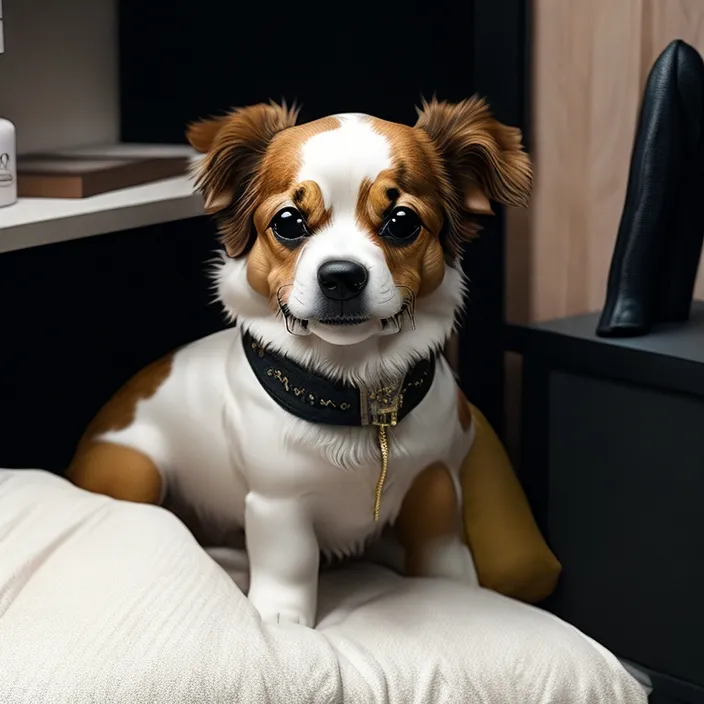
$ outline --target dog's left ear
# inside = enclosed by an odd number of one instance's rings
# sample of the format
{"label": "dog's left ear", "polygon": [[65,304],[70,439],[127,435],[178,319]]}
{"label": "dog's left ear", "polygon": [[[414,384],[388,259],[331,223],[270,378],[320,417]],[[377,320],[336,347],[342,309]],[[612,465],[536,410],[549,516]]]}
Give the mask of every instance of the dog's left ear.
{"label": "dog's left ear", "polygon": [[[416,126],[429,136],[442,163],[448,184],[451,209],[459,212],[451,213],[453,220],[463,219],[472,214],[492,214],[491,200],[507,205],[527,206],[532,186],[532,171],[529,156],[523,151],[520,130],[503,124],[494,118],[486,102],[477,96],[455,104],[431,100],[422,104]],[[470,232],[477,229],[469,227]]]}

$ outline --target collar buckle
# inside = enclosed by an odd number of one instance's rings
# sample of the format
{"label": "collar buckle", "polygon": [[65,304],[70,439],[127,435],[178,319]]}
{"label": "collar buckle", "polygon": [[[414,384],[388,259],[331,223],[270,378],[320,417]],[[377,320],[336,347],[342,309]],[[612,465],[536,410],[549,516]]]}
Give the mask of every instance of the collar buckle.
{"label": "collar buckle", "polygon": [[398,414],[403,402],[402,384],[395,386],[382,387],[374,391],[364,392],[360,395],[361,400],[362,424],[367,425],[392,427],[398,424]]}

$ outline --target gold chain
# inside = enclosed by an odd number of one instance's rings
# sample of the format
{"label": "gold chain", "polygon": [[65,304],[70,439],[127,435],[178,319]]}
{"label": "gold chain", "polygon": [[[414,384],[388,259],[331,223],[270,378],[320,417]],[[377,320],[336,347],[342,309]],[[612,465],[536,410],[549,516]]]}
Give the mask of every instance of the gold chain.
{"label": "gold chain", "polygon": [[375,493],[374,512],[374,521],[378,521],[380,514],[380,508],[383,489],[388,469],[389,447],[387,432],[387,425],[381,424],[378,427],[378,440],[381,453],[381,470],[376,487]]}

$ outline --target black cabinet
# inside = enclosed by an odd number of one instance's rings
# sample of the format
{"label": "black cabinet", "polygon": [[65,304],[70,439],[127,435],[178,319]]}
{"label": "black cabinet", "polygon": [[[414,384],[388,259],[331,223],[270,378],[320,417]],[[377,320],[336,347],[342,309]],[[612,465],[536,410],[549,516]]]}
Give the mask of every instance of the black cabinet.
{"label": "black cabinet", "polygon": [[97,411],[124,382],[145,365],[181,345],[222,328],[226,324],[220,310],[213,305],[206,263],[215,248],[214,226],[204,217],[133,230],[107,234],[0,254],[0,467],[22,468],[30,467],[62,472],[67,467],[81,434]]}

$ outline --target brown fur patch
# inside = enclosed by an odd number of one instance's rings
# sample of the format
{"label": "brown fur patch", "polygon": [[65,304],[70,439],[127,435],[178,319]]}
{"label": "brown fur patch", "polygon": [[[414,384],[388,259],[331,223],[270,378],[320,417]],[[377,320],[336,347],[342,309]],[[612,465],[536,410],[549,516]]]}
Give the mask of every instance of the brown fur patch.
{"label": "brown fur patch", "polygon": [[276,212],[287,206],[296,206],[305,218],[309,232],[314,233],[328,224],[332,216],[331,210],[325,208],[324,200],[318,184],[312,181],[296,182],[295,178],[300,169],[300,154],[303,144],[314,135],[337,128],[341,125],[337,118],[326,118],[292,128],[281,133],[272,141],[262,165],[259,186],[258,203],[252,219],[257,238],[252,247],[247,263],[247,275],[249,284],[256,291],[269,299],[273,311],[278,310],[278,302],[286,303],[293,281],[295,266],[300,252],[298,248],[290,249],[277,240],[268,226]]}
{"label": "brown fur patch", "polygon": [[458,387],[457,391],[458,393],[458,418],[462,430],[466,432],[470,427],[472,423],[472,416],[469,404],[462,390]]}
{"label": "brown fur patch", "polygon": [[274,265],[275,259],[268,246],[260,237],[254,243],[247,259],[247,281],[254,291],[263,296],[270,299],[272,294],[269,283],[269,275]]}
{"label": "brown fur patch", "polygon": [[170,354],[154,362],[141,370],[125,383],[103,407],[89,425],[81,440],[81,444],[99,435],[109,431],[121,430],[127,427],[134,421],[137,403],[142,400],[152,397],[171,374],[174,355]]}
{"label": "brown fur patch", "polygon": [[326,226],[331,221],[332,213],[330,209],[326,209],[324,199],[321,191],[317,183],[313,181],[305,181],[295,187],[294,198],[295,205],[303,215],[308,226],[309,231],[312,233]]}
{"label": "brown fur patch", "polygon": [[101,442],[89,442],[76,455],[67,471],[67,477],[76,485],[88,491],[104,494],[116,499],[141,503],[159,504],[162,492],[162,478],[156,465],[144,454],[131,448],[111,443]]}
{"label": "brown fur patch", "polygon": [[291,249],[277,240],[269,227],[272,217],[291,200],[305,218],[309,232],[313,234],[328,224],[332,216],[331,210],[325,208],[324,200],[318,184],[312,181],[306,181],[290,187],[287,192],[271,196],[258,207],[254,218],[255,228],[259,234],[250,254],[247,264],[247,275],[249,283],[255,291],[269,298],[271,307],[274,311],[278,310],[279,302],[286,303],[293,283],[296,262],[300,253],[298,248]]}
{"label": "brown fur patch", "polygon": [[170,375],[174,356],[169,355],[144,368],[127,382],[99,412],[90,424],[80,441],[75,455],[67,472],[67,477],[77,485],[87,490],[105,494],[118,499],[149,503],[159,503],[162,485],[160,473],[152,461],[139,451],[107,442],[95,441],[96,437],[106,432],[124,429],[134,421],[137,403],[152,396]]}
{"label": "brown fur patch", "polygon": [[413,297],[422,297],[430,294],[436,290],[443,280],[445,271],[445,263],[443,250],[438,240],[434,238],[424,229],[418,237],[412,244],[402,247],[397,247],[384,243],[385,256],[396,286],[413,293]]}
{"label": "brown fur patch", "polygon": [[340,127],[340,121],[334,117],[326,117],[307,123],[294,126],[279,133],[271,141],[262,162],[260,185],[264,197],[277,193],[287,192],[293,185],[296,176],[301,166],[301,149],[304,143],[314,136],[323,132],[334,130]]}
{"label": "brown fur patch", "polygon": [[[372,127],[387,139],[390,144],[394,168],[381,173],[374,182],[362,184],[357,206],[357,219],[384,251],[386,260],[396,285],[405,290],[408,297],[421,297],[434,292],[444,279],[445,267],[444,254],[440,238],[444,217],[443,205],[440,195],[440,165],[427,138],[417,130],[406,126],[371,118]],[[406,206],[414,210],[422,220],[424,227],[415,241],[403,246],[393,245],[378,235],[391,207]]]}
{"label": "brown fur patch", "polygon": [[461,532],[458,498],[452,478],[447,468],[441,462],[429,466],[417,477],[405,498],[396,525],[398,537],[405,550],[406,571],[409,576],[427,576],[427,567],[428,551],[435,539]]}
{"label": "brown fur patch", "polygon": [[267,298],[273,311],[278,310],[279,302],[283,304],[287,302],[294,276],[298,252],[290,249],[278,242],[269,232],[258,237],[254,244],[247,261],[247,280],[251,287],[258,293]]}

